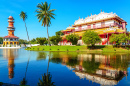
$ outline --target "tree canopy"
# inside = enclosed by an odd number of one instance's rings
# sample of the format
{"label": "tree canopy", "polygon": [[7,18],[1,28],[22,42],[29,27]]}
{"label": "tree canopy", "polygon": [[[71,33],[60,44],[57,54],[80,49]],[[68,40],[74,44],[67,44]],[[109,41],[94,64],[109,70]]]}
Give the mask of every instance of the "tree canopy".
{"label": "tree canopy", "polygon": [[24,22],[27,18],[27,14],[25,12],[21,11],[20,16],[21,20],[22,18]]}
{"label": "tree canopy", "polygon": [[61,36],[65,35],[62,33],[64,32],[58,31],[54,34]]}
{"label": "tree canopy", "polygon": [[23,39],[19,39],[19,44],[28,44],[29,42],[28,41]]}
{"label": "tree canopy", "polygon": [[59,42],[63,40],[62,39],[59,35],[54,36],[50,37],[50,41],[55,45],[58,45]]}
{"label": "tree canopy", "polygon": [[71,34],[66,36],[67,41],[69,41],[73,44],[71,45],[77,45],[77,43],[80,37],[78,35],[74,34]]}
{"label": "tree canopy", "polygon": [[39,37],[39,38],[37,37],[36,39],[40,45],[46,44],[44,43],[47,39],[44,37],[45,38]]}
{"label": "tree canopy", "polygon": [[124,33],[120,34],[113,34],[111,35],[109,41],[110,39],[110,43],[115,43],[116,45],[116,46],[121,44],[124,43],[125,43],[126,46],[126,44],[130,38],[129,39],[129,34],[128,36]]}
{"label": "tree canopy", "polygon": [[85,44],[92,44],[90,45],[95,46],[95,44],[101,42],[101,38],[97,35],[99,34],[93,31],[87,31],[83,34],[82,39]]}
{"label": "tree canopy", "polygon": [[55,19],[54,16],[56,14],[52,13],[57,9],[51,9],[50,11],[50,8],[51,4],[47,5],[49,4],[46,2],[43,3],[42,1],[40,5],[40,2],[37,6],[38,10],[37,8],[36,11],[38,14],[36,15],[39,20],[39,22],[42,21],[42,27],[44,24],[44,28],[46,26],[50,26],[51,22],[51,18]]}
{"label": "tree canopy", "polygon": [[0,44],[4,43],[3,42],[3,38],[1,36],[0,38]]}
{"label": "tree canopy", "polygon": [[38,43],[36,39],[34,37],[31,41],[31,44],[37,44]]}

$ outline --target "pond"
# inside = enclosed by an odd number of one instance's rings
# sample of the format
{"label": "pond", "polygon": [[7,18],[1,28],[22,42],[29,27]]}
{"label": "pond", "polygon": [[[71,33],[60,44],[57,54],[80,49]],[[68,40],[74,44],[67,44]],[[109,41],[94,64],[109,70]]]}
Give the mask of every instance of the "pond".
{"label": "pond", "polygon": [[50,78],[48,78],[50,82],[48,83],[54,83],[55,86],[89,86],[112,85],[118,85],[122,86],[126,85],[130,85],[130,78],[129,74],[130,68],[130,55],[128,54],[117,54],[113,53],[107,54],[91,53],[83,52],[54,52],[34,51],[27,51],[23,49],[0,49],[0,85],[4,84],[3,85],[3,86],[7,85],[12,86],[17,86],[21,84],[25,84],[29,86],[36,86],[39,84],[44,84],[42,83],[46,80],[42,79],[42,75],[44,78],[44,74],[48,74],[48,77],[50,74]]}

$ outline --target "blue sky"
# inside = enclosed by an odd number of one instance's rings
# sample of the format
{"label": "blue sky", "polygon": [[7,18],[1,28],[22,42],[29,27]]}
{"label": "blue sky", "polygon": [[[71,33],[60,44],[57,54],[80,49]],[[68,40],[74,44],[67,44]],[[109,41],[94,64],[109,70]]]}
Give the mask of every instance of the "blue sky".
{"label": "blue sky", "polygon": [[39,24],[37,17],[34,15],[36,15],[35,11],[37,8],[37,4],[43,2],[48,1],[46,2],[51,3],[51,9],[57,9],[54,13],[56,14],[55,19],[56,20],[52,19],[52,23],[50,27],[49,28],[49,34],[50,36],[55,35],[55,32],[61,30],[65,29],[70,25],[74,24],[75,20],[78,20],[79,16],[80,18],[84,18],[91,14],[98,14],[101,12],[101,8],[104,12],[111,12],[115,13],[122,18],[128,23],[127,28],[129,32],[130,30],[130,24],[129,26],[130,18],[130,0],[0,0],[0,37],[6,36],[8,33],[7,29],[8,25],[7,19],[10,15],[14,17],[15,21],[14,25],[16,29],[15,31],[15,35],[19,37],[21,38],[19,39],[27,39],[26,31],[24,25],[23,21],[20,19],[19,15],[21,11],[25,11],[27,13],[28,17],[28,18],[26,21],[30,38],[30,39],[38,37],[47,37],[46,31],[46,27],[41,26],[41,21]]}

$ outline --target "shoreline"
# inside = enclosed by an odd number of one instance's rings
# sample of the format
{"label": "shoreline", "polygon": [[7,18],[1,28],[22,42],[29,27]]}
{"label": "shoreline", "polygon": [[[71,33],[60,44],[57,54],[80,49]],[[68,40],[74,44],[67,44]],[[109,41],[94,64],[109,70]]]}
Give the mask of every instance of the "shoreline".
{"label": "shoreline", "polygon": [[25,48],[25,50],[36,51],[42,51],[57,52],[81,52],[96,53],[130,53],[130,50],[129,50],[122,48],[116,48],[106,47],[99,49],[88,49],[87,46],[32,46],[34,47],[29,47]]}
{"label": "shoreline", "polygon": [[0,49],[20,49],[22,47],[0,47]]}

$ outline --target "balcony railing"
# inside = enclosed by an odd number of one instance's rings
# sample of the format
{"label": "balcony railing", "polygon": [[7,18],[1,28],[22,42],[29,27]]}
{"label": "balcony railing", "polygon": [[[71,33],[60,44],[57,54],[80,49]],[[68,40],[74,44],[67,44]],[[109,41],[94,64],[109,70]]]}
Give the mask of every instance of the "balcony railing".
{"label": "balcony railing", "polygon": [[96,25],[92,27],[90,27],[84,28],[80,27],[77,29],[75,29],[75,31],[79,31],[92,29],[96,29],[101,28],[110,27],[111,24],[111,26],[111,27],[116,26],[120,27],[119,28],[123,26],[116,23],[110,23],[110,24],[98,25],[99,26]]}

